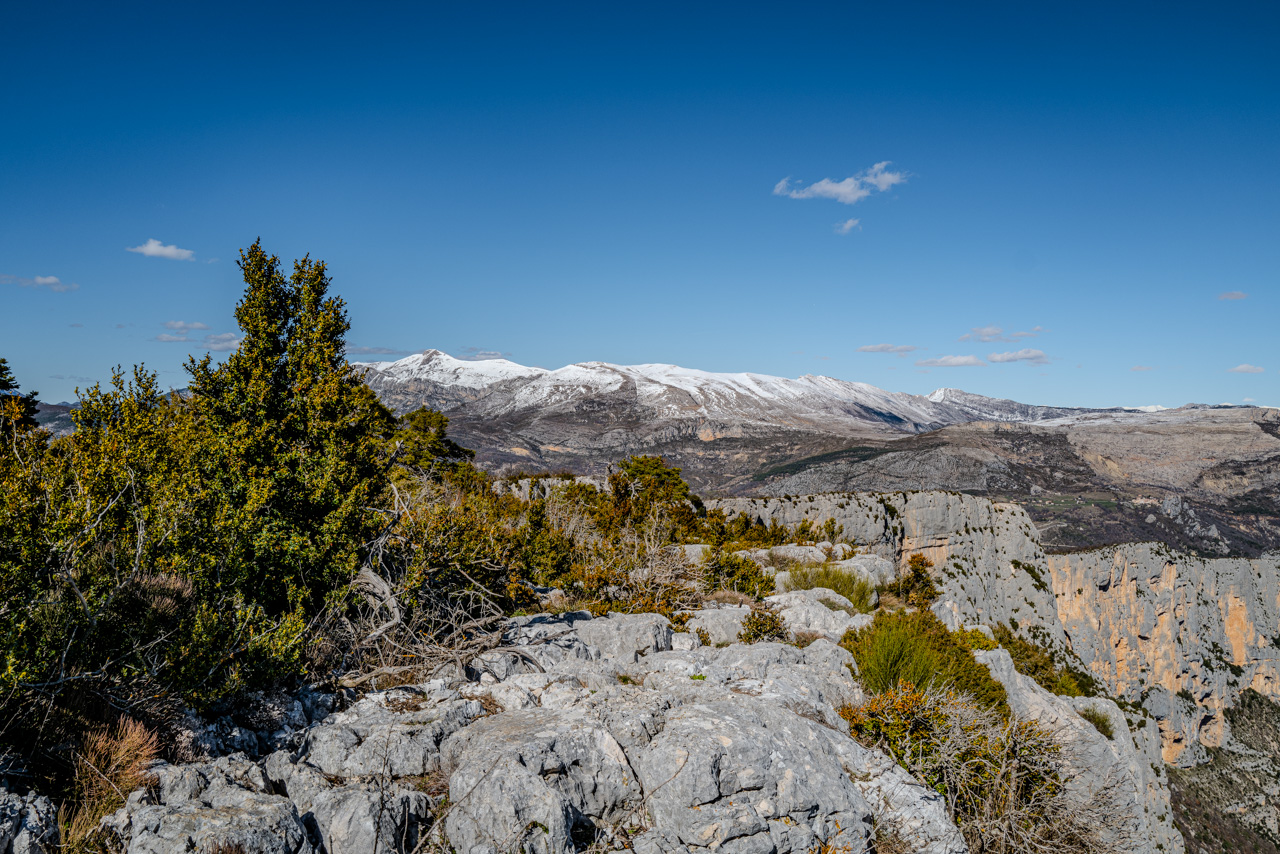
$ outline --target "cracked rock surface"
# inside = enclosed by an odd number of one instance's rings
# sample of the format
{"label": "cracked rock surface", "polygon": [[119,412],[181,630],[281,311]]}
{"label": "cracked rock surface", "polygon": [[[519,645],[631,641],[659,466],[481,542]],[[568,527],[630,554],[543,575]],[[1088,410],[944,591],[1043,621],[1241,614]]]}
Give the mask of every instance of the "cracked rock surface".
{"label": "cracked rock surface", "polygon": [[[940,797],[882,754],[854,742],[836,709],[862,699],[845,651],[823,638],[802,649],[778,643],[705,647],[690,633],[674,634],[666,619],[651,614],[598,617],[574,613],[513,618],[504,641],[519,648],[542,669],[512,655],[490,654],[469,681],[438,681],[373,693],[297,734],[288,747],[255,761],[240,753],[209,762],[155,768],[157,785],[135,793],[104,824],[126,854],[180,854],[231,842],[250,854],[334,854],[411,850],[429,842],[463,854],[571,854],[593,843],[626,845],[643,854],[803,854],[823,846],[851,854],[868,851],[878,822],[890,821],[926,854],[962,854],[966,848]],[[802,629],[805,602],[785,607],[794,629]]]}

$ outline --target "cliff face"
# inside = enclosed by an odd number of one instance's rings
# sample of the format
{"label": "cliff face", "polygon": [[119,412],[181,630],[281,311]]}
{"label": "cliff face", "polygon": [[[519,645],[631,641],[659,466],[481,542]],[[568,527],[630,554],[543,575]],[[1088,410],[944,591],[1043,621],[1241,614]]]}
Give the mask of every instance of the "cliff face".
{"label": "cliff face", "polygon": [[1127,544],[1067,555],[1045,555],[1035,525],[1020,507],[954,493],[913,493],[844,493],[763,499],[731,499],[708,502],[708,506],[794,525],[806,519],[819,525],[829,517],[844,526],[844,536],[903,567],[910,554],[921,553],[933,560],[943,599],[955,600],[964,623],[1005,623],[1045,645],[1071,650],[1113,696],[1141,705],[1159,726],[1162,757],[1183,767],[1205,760],[1205,748],[1225,745],[1231,728],[1224,713],[1247,687],[1272,700],[1280,699],[1280,554],[1269,553],[1258,559],[1193,557],[1150,543]]}
{"label": "cliff face", "polygon": [[1069,645],[1058,614],[1046,567],[1046,560],[1034,524],[1021,507],[949,492],[919,492],[911,493],[842,493],[784,498],[728,499],[707,502],[708,507],[793,525],[808,520],[819,525],[829,518],[843,526],[843,537],[903,567],[910,555],[920,553],[932,560],[943,598],[956,601],[965,622],[992,625],[1003,623],[1020,628],[1050,647],[1065,648]]}
{"label": "cliff face", "polygon": [[1204,747],[1222,747],[1229,732],[1224,710],[1235,705],[1242,691],[1250,687],[1271,700],[1280,697],[1280,555],[1269,554],[1259,559],[1203,559],[1175,553],[1157,544],[1130,544],[1047,559],[1059,616],[1077,655],[1117,695],[1143,704],[1160,722],[1164,760],[1184,766],[1202,760]]}

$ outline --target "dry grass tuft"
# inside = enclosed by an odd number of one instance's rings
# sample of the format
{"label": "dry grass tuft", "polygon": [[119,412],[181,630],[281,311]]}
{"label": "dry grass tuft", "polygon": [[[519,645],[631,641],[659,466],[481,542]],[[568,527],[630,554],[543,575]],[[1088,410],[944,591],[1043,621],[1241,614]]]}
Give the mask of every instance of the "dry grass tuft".
{"label": "dry grass tuft", "polygon": [[153,781],[148,770],[159,751],[156,735],[139,722],[124,717],[112,730],[103,729],[88,734],[77,757],[73,794],[70,804],[64,804],[58,813],[64,852],[87,852],[101,850],[101,841],[98,827],[101,819],[123,806],[129,793]]}
{"label": "dry grass tuft", "polygon": [[721,605],[740,606],[752,606],[755,602],[754,598],[742,592],[731,590],[720,589],[713,592],[705,597],[705,602]]}

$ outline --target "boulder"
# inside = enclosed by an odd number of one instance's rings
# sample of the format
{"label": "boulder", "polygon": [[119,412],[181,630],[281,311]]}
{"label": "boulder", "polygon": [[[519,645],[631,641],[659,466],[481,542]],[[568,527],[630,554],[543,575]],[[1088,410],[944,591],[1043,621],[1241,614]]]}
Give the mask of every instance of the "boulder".
{"label": "boulder", "polygon": [[216,846],[238,846],[247,854],[313,854],[315,848],[292,801],[270,792],[270,784],[261,767],[239,753],[209,763],[181,766],[162,765],[154,770],[157,785],[131,793],[122,809],[103,819],[102,826],[123,854],[182,854],[193,851],[207,851]]}
{"label": "boulder", "polygon": [[723,645],[736,642],[741,631],[743,621],[751,609],[744,606],[696,610],[686,625],[694,632],[699,628],[704,629],[710,638],[712,645]]}

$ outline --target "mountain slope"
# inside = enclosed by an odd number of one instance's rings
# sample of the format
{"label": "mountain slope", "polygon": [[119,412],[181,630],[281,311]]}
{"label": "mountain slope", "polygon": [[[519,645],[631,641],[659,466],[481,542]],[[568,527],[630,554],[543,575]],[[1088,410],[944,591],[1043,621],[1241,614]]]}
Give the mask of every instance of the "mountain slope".
{"label": "mountain slope", "polygon": [[462,361],[433,349],[397,361],[360,364],[370,385],[389,406],[402,413],[425,405],[449,413],[454,434],[477,451],[482,464],[597,471],[629,453],[662,453],[685,465],[697,485],[727,488],[769,465],[847,447],[851,440],[891,439],[976,420],[1008,422],[1074,416],[1088,410],[1032,406],[943,388],[928,397],[886,391],[867,384],[809,375],[794,379],[747,373],[714,373],[661,364],[626,366],[591,361],[554,370],[522,366],[506,360]]}

